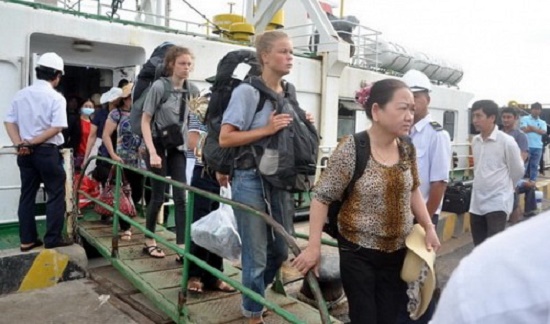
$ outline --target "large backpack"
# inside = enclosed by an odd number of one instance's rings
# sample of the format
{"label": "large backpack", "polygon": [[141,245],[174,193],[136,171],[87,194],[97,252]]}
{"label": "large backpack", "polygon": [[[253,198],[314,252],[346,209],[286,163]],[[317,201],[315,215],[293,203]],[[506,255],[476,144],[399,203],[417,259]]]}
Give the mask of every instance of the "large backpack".
{"label": "large backpack", "polygon": [[[250,66],[250,69],[245,77],[261,75],[261,68],[257,60],[256,53],[249,50],[236,50],[228,53],[219,61],[214,83],[211,89],[211,94],[207,110],[205,117],[205,121],[208,131],[202,151],[202,156],[205,166],[215,171],[225,174],[230,174],[233,165],[234,151],[232,148],[221,148],[219,145],[219,137],[223,115],[227,107],[231,97],[232,91],[241,83],[243,78],[238,78],[235,74],[236,69],[241,63]],[[261,99],[255,111],[262,110],[263,104]]]}
{"label": "large backpack", "polygon": [[260,98],[265,97],[273,103],[276,114],[288,114],[292,116],[292,121],[289,126],[283,128],[276,133],[266,138],[261,145],[252,145],[251,148],[259,171],[263,178],[272,185],[277,188],[293,192],[309,191],[312,186],[316,170],[317,156],[319,144],[319,136],[313,124],[307,120],[305,111],[301,109],[296,98],[296,90],[292,84],[283,81],[284,96],[278,95],[266,86],[260,77],[251,77],[250,84],[260,91]]}
{"label": "large backpack", "polygon": [[[143,66],[139,73],[132,92],[132,108],[130,114],[130,123],[132,131],[136,134],[142,136],[141,121],[145,99],[153,83],[162,76],[166,76],[163,62],[166,53],[174,44],[166,42],[158,46],[153,52],[151,56]],[[161,101],[161,104],[167,101],[172,90],[171,84],[168,82],[164,82],[165,91]]]}

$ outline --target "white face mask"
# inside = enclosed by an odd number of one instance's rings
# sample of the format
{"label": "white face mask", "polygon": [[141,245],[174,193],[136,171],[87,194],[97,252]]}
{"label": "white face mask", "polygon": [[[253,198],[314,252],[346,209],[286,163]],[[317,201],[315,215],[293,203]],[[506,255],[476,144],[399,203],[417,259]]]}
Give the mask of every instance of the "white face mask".
{"label": "white face mask", "polygon": [[86,107],[82,107],[81,109],[81,113],[87,116],[90,116],[93,112],[94,114],[95,109],[93,108]]}

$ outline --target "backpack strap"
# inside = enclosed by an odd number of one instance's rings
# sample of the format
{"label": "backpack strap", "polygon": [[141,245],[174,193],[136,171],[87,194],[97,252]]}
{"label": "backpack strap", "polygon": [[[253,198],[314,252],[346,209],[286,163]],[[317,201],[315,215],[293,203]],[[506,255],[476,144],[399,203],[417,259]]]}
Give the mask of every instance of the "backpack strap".
{"label": "backpack strap", "polygon": [[361,177],[365,170],[368,162],[370,158],[370,139],[367,131],[357,132],[353,135],[355,143],[355,167],[353,175],[344,192],[342,202],[346,200],[349,196],[357,180]]}

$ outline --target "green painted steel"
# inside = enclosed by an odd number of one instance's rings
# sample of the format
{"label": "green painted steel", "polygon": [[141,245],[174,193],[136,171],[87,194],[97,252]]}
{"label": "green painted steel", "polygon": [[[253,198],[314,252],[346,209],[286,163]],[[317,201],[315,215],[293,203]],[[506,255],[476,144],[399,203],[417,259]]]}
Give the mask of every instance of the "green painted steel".
{"label": "green painted steel", "polygon": [[[257,217],[261,217],[281,235],[295,255],[299,254],[300,250],[293,237],[286,232],[283,227],[266,214],[250,207],[219,196],[155,174],[136,168],[127,166],[106,158],[94,156],[87,160],[82,170],[84,174],[91,160],[96,159],[104,161],[116,166],[115,206],[113,207],[107,205],[79,190],[75,192],[74,200],[78,202],[78,194],[82,195],[94,202],[113,212],[112,247],[110,252],[108,246],[97,244],[98,249],[102,255],[109,259],[117,269],[145,294],[175,321],[179,323],[187,322],[189,313],[186,303],[187,297],[187,290],[181,288],[187,286],[189,262],[192,262],[209,272],[216,277],[226,282],[255,301],[263,305],[290,323],[304,323],[297,316],[251,290],[245,287],[238,281],[211,267],[205,262],[190,253],[190,229],[192,221],[192,213],[195,193],[213,200],[230,205],[235,208],[241,208]],[[118,211],[122,169],[131,170],[144,176],[157,180],[166,182],[174,187],[186,190],[189,195],[186,214],[185,245],[183,249],[165,236],[150,232],[141,223]],[[118,229],[119,217],[130,223],[136,229],[155,239],[158,243],[184,257],[184,265],[181,270],[182,276],[177,305],[175,311],[171,302],[159,297],[157,290],[142,279],[140,275],[133,271],[120,256],[119,250]],[[317,280],[310,270],[306,278],[317,300],[322,323],[331,323],[330,317],[327,306],[323,298]],[[85,231],[79,229],[79,233],[86,238],[93,244],[97,239]],[[77,188],[80,188],[81,182],[80,178]]]}
{"label": "green painted steel", "polygon": [[[333,239],[329,239],[321,238],[321,243],[325,245],[336,247],[338,247],[338,245],[337,241]],[[302,233],[295,232],[294,235],[297,238],[299,238],[307,240],[309,239],[309,235]]]}

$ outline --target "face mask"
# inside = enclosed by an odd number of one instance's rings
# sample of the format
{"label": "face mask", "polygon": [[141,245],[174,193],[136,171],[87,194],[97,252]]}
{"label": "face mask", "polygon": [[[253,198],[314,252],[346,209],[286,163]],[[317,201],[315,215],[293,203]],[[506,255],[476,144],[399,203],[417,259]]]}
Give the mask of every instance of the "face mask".
{"label": "face mask", "polygon": [[84,107],[82,108],[81,109],[81,113],[87,116],[92,115],[90,114],[94,113],[95,109],[94,108]]}

